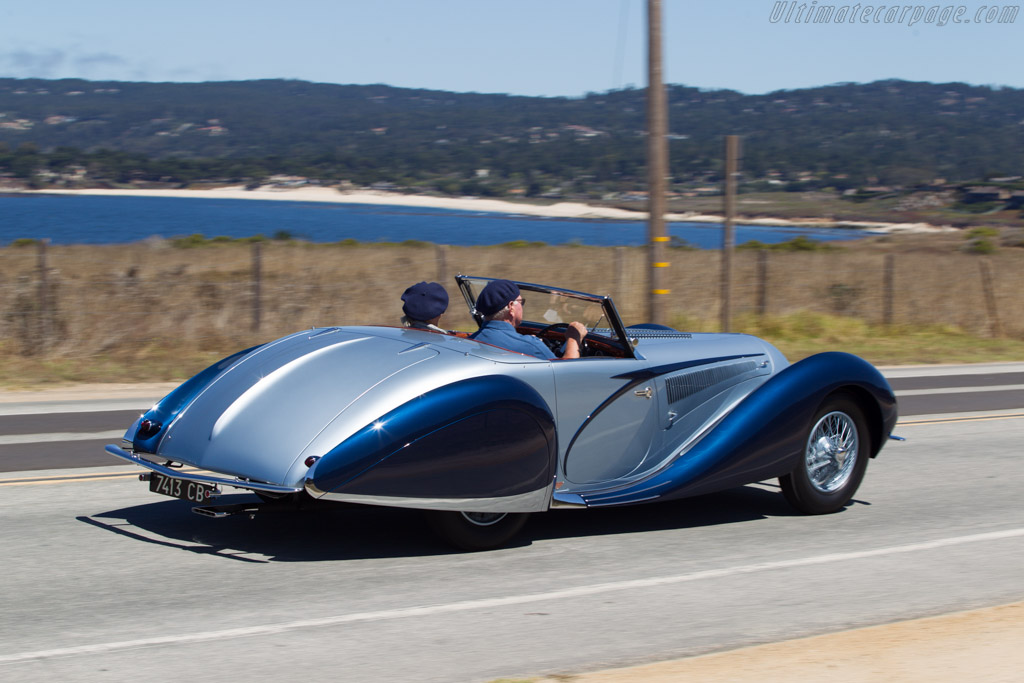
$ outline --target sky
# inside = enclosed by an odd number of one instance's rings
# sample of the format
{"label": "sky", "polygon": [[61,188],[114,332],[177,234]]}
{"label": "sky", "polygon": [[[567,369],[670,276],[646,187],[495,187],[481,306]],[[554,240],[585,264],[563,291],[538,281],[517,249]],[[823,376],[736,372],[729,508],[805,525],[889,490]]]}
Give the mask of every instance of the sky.
{"label": "sky", "polygon": [[[464,92],[572,97],[647,84],[646,0],[177,0],[168,3],[131,0],[0,0],[0,77],[183,82],[285,78],[337,84],[374,84]],[[841,83],[896,79],[1024,88],[1024,15],[1019,4],[968,1],[956,4],[875,4],[818,0],[663,0],[664,82],[710,89],[729,89],[752,94]]]}

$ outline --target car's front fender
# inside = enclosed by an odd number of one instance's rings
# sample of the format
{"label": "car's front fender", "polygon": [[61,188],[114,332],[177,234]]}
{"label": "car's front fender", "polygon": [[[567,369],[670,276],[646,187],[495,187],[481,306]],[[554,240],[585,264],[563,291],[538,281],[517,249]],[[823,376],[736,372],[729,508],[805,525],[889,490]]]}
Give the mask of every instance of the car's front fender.
{"label": "car's front fender", "polygon": [[582,495],[587,505],[613,505],[634,503],[657,498],[676,498],[707,493],[778,476],[793,471],[802,455],[811,417],[828,395],[840,391],[852,394],[864,409],[871,433],[872,455],[876,455],[895,424],[897,416],[896,399],[888,383],[878,370],[861,358],[847,353],[827,352],[809,357],[782,370],[743,400],[706,435],[653,476],[618,489]]}

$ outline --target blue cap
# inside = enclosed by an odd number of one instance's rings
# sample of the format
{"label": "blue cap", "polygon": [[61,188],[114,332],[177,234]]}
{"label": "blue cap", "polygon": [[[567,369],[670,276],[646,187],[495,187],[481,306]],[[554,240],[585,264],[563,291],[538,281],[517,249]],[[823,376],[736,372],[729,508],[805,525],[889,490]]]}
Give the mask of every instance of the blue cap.
{"label": "blue cap", "polygon": [[402,311],[411,319],[422,321],[428,321],[444,313],[448,305],[449,297],[443,286],[435,282],[419,282],[405,290],[401,298],[404,303]]}
{"label": "blue cap", "polygon": [[485,316],[489,316],[501,310],[520,295],[520,291],[517,285],[509,280],[497,279],[488,283],[480,293],[476,302],[476,311]]}

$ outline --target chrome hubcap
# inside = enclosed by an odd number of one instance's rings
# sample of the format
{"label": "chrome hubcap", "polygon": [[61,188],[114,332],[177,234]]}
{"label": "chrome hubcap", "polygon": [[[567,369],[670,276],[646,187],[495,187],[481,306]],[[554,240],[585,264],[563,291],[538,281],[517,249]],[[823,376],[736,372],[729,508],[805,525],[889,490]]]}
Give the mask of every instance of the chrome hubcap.
{"label": "chrome hubcap", "polygon": [[463,517],[472,524],[479,526],[489,526],[497,523],[505,517],[507,513],[464,512],[463,512],[461,513]]}
{"label": "chrome hubcap", "polygon": [[859,444],[856,426],[851,417],[843,412],[836,411],[824,415],[815,425],[808,440],[806,452],[806,466],[810,482],[816,489],[824,493],[832,493],[843,487],[849,479],[855,466],[859,449]]}

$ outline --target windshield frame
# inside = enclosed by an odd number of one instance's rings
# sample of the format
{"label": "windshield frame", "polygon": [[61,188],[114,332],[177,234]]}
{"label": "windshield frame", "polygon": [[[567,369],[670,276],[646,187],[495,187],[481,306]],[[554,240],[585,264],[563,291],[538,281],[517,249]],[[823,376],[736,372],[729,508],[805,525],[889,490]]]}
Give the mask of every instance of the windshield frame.
{"label": "windshield frame", "polygon": [[[576,300],[599,305],[602,309],[603,317],[613,336],[607,336],[598,332],[592,333],[620,349],[627,357],[635,358],[634,350],[621,319],[610,296],[592,294],[563,288],[515,280],[509,280],[518,286],[521,292],[534,293]],[[480,291],[486,284],[499,278],[460,274],[455,276],[456,281],[472,316],[479,326],[482,326],[484,317],[476,310],[475,301]],[[522,327],[540,330],[549,325],[544,320],[534,320],[524,316]],[[483,283],[477,290],[474,286]]]}

